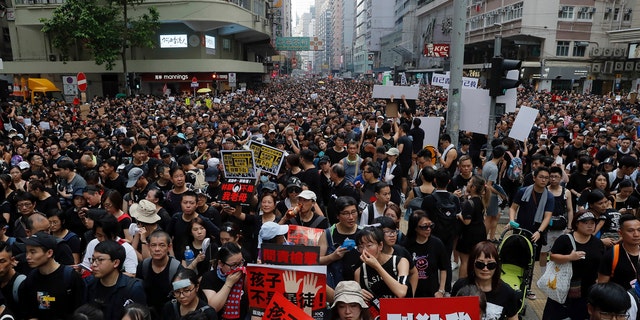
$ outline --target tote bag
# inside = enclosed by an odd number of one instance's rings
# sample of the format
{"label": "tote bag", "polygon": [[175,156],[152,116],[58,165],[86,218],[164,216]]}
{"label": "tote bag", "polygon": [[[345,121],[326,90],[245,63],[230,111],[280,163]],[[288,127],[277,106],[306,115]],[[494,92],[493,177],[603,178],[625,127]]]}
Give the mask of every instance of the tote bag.
{"label": "tote bag", "polygon": [[[558,264],[550,260],[547,264],[545,273],[541,276],[537,282],[539,289],[545,293],[547,297],[562,304],[565,302],[570,286],[570,282],[573,274],[572,267],[572,263],[568,262],[563,264]],[[576,249],[576,245],[572,234],[566,235],[570,238],[574,252]]]}

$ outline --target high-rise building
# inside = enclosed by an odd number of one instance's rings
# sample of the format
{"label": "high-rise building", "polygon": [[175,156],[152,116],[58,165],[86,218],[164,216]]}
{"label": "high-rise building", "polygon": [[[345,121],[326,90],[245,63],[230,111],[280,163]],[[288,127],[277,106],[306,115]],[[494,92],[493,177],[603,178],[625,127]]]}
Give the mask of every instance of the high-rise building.
{"label": "high-rise building", "polygon": [[354,73],[361,74],[372,73],[374,69],[380,67],[381,38],[394,31],[394,13],[395,2],[388,0],[357,0],[355,8],[355,18],[354,27],[355,31],[354,38]]}
{"label": "high-rise building", "polygon": [[348,71],[353,71],[353,44],[354,24],[355,2],[354,0],[334,0],[332,9],[333,15],[332,24],[333,40],[331,49],[332,55],[332,70],[334,73]]}

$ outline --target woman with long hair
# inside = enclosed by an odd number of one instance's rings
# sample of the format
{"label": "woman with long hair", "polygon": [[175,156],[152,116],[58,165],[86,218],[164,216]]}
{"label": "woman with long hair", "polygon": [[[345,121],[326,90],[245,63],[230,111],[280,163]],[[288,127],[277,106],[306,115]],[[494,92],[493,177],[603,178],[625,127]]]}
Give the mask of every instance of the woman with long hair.
{"label": "woman with long hair", "polygon": [[452,296],[456,296],[458,291],[462,288],[468,285],[475,285],[486,295],[487,305],[485,319],[499,319],[518,320],[518,296],[514,290],[500,279],[501,273],[501,267],[497,250],[496,245],[489,241],[485,240],[475,245],[469,256],[467,267],[467,277],[458,279],[452,287]]}
{"label": "woman with long hair", "polygon": [[592,160],[590,156],[585,155],[577,158],[575,168],[577,169],[569,176],[569,180],[566,187],[572,194],[572,202],[574,205],[574,210],[577,204],[578,198],[584,190],[588,188],[590,183],[592,180]]}
{"label": "woman with long hair", "polygon": [[202,297],[199,288],[199,281],[198,276],[192,269],[180,269],[172,279],[172,292],[174,299],[168,302],[164,305],[162,319],[165,320],[179,320],[184,319],[186,315],[190,314],[199,313],[206,315],[206,319],[217,319],[216,310],[212,308],[207,304],[207,300]]}
{"label": "woman with long hair", "polygon": [[194,260],[190,263],[183,259],[182,262],[183,267],[193,270],[200,276],[211,269],[211,265],[210,262],[213,256],[212,251],[214,246],[210,241],[206,248],[204,246],[206,238],[211,240],[211,236],[207,231],[204,225],[202,218],[196,217],[189,222],[189,228],[190,232],[188,238],[190,247],[194,254]]}
{"label": "woman with long hair", "polygon": [[571,286],[576,289],[570,290],[564,305],[547,298],[542,319],[584,319],[588,318],[587,307],[587,299],[590,287],[595,283],[598,277],[597,268],[592,267],[599,265],[603,257],[604,249],[603,243],[593,235],[596,225],[597,217],[591,211],[581,210],[575,214],[571,226],[574,232],[558,237],[551,250],[550,260],[558,264],[571,262],[573,273],[571,280]]}
{"label": "woman with long hair", "polygon": [[406,247],[411,255],[418,272],[418,284],[415,289],[414,297],[443,297],[445,293],[445,280],[447,271],[450,266],[450,258],[441,240],[431,234],[435,225],[423,210],[417,210],[410,216],[408,226]]}
{"label": "woman with long hair", "polygon": [[577,201],[578,210],[588,209],[587,198],[592,191],[596,190],[600,190],[608,199],[612,201],[612,206],[614,199],[610,195],[609,182],[609,178],[607,173],[601,172],[596,172],[591,180],[589,187],[585,189],[581,192],[580,196]]}
{"label": "woman with long hair", "polygon": [[184,170],[179,167],[170,170],[170,174],[173,185],[172,189],[168,193],[165,202],[165,207],[171,216],[176,213],[181,211],[181,205],[182,197],[183,193],[189,190],[186,184],[186,174]]}
{"label": "woman with long hair", "polygon": [[462,212],[456,217],[462,222],[462,229],[456,246],[456,250],[460,256],[459,278],[463,278],[467,276],[467,266],[469,254],[474,246],[478,243],[486,239],[486,230],[484,222],[484,215],[485,209],[488,205],[490,200],[490,192],[485,188],[486,180],[480,176],[474,175],[469,181],[466,188],[469,197],[462,205]]}

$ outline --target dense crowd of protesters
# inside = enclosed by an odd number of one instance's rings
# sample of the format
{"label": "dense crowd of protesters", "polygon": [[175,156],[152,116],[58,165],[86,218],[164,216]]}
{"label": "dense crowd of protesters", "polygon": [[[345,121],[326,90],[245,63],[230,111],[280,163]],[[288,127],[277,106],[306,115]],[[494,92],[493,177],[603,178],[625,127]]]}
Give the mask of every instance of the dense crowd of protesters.
{"label": "dense crowd of protesters", "polygon": [[[331,319],[367,319],[378,298],[479,295],[484,319],[518,319],[518,293],[501,280],[498,221],[501,215],[509,216],[511,227],[529,230],[543,271],[548,259],[558,263],[573,261],[576,292],[563,305],[548,298],[543,319],[610,319],[636,315],[634,293],[640,291],[636,278],[640,251],[640,187],[637,103],[626,96],[602,96],[571,93],[539,93],[520,87],[516,106],[540,110],[527,142],[508,137],[517,113],[500,115],[489,147],[486,134],[461,131],[458,146],[441,124],[438,146],[425,146],[420,117],[447,117],[447,92],[438,87],[422,86],[417,101],[394,97],[402,102],[398,118],[385,115],[386,100],[371,99],[371,84],[349,80],[278,80],[260,89],[221,94],[219,104],[210,97],[138,97],[90,100],[88,110],[57,102],[3,104],[0,140],[0,270],[1,314],[20,319],[248,319],[248,299],[244,284],[244,264],[261,262],[261,243],[287,244],[288,224],[325,230],[319,241],[321,264],[327,266],[327,288]],[[278,176],[262,173],[256,182],[257,191],[245,207],[221,201],[224,172],[220,150],[244,149],[251,140],[285,151],[285,160]],[[572,251],[565,234],[572,234],[578,250]],[[591,299],[617,292],[608,302]],[[459,279],[452,284],[452,273],[457,270]],[[404,233],[399,230],[404,221],[408,226]],[[537,299],[531,290],[525,297]]]}

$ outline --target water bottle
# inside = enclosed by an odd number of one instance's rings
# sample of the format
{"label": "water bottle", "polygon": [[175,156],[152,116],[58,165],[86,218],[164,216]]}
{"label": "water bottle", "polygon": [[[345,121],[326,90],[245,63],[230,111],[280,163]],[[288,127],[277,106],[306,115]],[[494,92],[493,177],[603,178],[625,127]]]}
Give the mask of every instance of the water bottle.
{"label": "water bottle", "polygon": [[193,262],[195,258],[194,253],[189,246],[186,246],[186,248],[184,252],[184,256],[187,266],[188,266]]}

